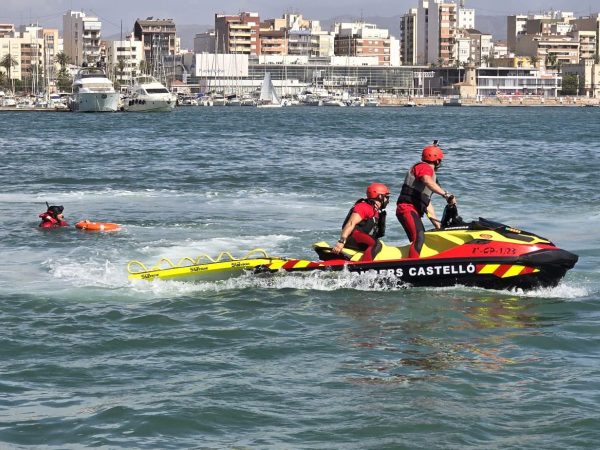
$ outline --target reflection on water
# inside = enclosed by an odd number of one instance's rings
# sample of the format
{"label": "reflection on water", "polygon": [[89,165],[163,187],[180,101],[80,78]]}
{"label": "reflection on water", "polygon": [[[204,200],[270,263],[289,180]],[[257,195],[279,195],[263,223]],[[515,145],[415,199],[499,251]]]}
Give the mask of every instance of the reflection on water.
{"label": "reflection on water", "polygon": [[364,360],[354,365],[354,369],[368,376],[350,377],[351,382],[366,383],[414,382],[445,376],[444,372],[452,370],[483,371],[497,371],[517,362],[512,358],[505,356],[512,351],[514,339],[539,328],[544,320],[539,312],[540,305],[528,299],[516,296],[486,295],[467,298],[453,296],[442,304],[400,302],[384,303],[370,302],[347,304],[341,307],[342,312],[355,320],[356,327],[348,332],[348,340]]}

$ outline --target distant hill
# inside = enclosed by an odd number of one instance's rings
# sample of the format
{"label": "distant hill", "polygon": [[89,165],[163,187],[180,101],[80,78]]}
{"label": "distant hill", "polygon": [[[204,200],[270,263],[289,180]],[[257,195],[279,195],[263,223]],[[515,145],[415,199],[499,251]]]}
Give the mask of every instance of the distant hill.
{"label": "distant hill", "polygon": [[[361,20],[367,23],[372,23],[377,25],[378,27],[388,29],[393,36],[400,39],[400,25],[401,15],[389,17],[372,16],[360,18],[353,16],[339,16],[321,21],[321,25],[324,30],[330,30],[335,22],[352,22],[357,20]],[[489,33],[493,35],[494,40],[506,40],[506,16],[476,16],[476,29],[485,33]],[[181,44],[182,48],[193,49],[193,41],[196,34],[204,32],[214,28],[214,25],[184,24],[177,24],[177,33],[181,40]],[[112,40],[118,40],[121,35],[116,35],[106,36],[105,39]]]}

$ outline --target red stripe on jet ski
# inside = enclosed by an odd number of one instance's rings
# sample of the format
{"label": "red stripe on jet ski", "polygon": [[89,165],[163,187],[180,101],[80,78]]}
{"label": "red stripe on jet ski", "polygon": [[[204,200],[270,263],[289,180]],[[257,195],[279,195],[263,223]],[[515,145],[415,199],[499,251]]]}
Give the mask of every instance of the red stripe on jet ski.
{"label": "red stripe on jet ski", "polygon": [[494,271],[494,275],[501,277],[513,266],[510,265],[502,264]]}
{"label": "red stripe on jet ski", "polygon": [[299,260],[293,259],[295,260],[290,260],[285,263],[282,267],[283,269],[288,270],[293,269],[295,265]]}
{"label": "red stripe on jet ski", "polygon": [[524,275],[528,274],[533,273],[535,269],[532,267],[527,267],[527,266],[521,271],[520,275]]}

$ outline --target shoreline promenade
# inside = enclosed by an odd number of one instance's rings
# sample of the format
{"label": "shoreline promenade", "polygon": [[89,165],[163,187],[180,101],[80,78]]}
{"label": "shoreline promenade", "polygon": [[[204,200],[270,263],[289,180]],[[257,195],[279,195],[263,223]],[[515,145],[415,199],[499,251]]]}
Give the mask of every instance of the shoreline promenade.
{"label": "shoreline promenade", "polygon": [[[482,97],[478,98],[460,98],[460,106],[470,106],[475,107],[496,106],[517,107],[528,106],[543,107],[541,106],[558,107],[563,106],[565,107],[600,106],[600,99],[596,98],[592,98],[571,96],[551,97],[529,96],[515,96]],[[380,106],[440,106],[444,105],[445,97],[407,97],[379,96]]]}

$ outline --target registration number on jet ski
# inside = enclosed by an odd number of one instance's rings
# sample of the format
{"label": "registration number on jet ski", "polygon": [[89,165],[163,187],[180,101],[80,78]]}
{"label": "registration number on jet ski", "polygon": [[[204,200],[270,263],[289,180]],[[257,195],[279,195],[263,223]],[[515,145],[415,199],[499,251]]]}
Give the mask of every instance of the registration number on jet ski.
{"label": "registration number on jet ski", "polygon": [[479,247],[477,246],[472,249],[472,254],[495,255],[516,255],[516,249],[512,247]]}

